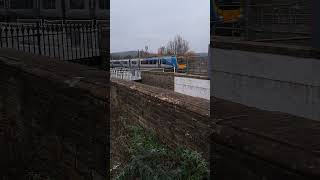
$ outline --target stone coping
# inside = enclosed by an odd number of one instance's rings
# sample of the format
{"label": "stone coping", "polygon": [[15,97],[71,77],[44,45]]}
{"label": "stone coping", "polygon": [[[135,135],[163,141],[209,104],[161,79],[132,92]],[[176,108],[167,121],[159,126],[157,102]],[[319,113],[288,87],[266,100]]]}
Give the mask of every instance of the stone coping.
{"label": "stone coping", "polygon": [[24,72],[29,73],[33,75],[42,77],[59,83],[64,82],[67,87],[79,88],[89,92],[91,95],[103,100],[106,100],[109,95],[107,88],[109,88],[109,72],[100,70],[99,69],[78,64],[42,56],[35,55],[12,49],[0,48],[0,62],[16,68],[20,69]]}
{"label": "stone coping", "polygon": [[317,49],[310,47],[294,45],[288,45],[272,43],[262,42],[247,41],[230,39],[231,38],[225,38],[217,37],[210,42],[210,48],[213,48],[230,49],[248,51],[255,52],[268,53],[275,54],[292,56],[296,57],[311,58],[315,58],[320,59],[320,49]]}
{"label": "stone coping", "polygon": [[135,82],[131,81],[127,81],[118,79],[111,79],[111,85],[114,86],[120,86],[131,89],[132,90],[149,96],[167,103],[184,108],[196,113],[200,114],[200,115],[209,117],[210,113],[210,102],[211,101],[200,98],[193,97],[178,93],[165,89]]}
{"label": "stone coping", "polygon": [[206,76],[197,75],[189,74],[181,73],[165,72],[148,71],[147,71],[143,71],[143,73],[155,74],[160,75],[168,75],[177,77],[181,77],[192,78],[199,79],[208,80],[210,79]]}

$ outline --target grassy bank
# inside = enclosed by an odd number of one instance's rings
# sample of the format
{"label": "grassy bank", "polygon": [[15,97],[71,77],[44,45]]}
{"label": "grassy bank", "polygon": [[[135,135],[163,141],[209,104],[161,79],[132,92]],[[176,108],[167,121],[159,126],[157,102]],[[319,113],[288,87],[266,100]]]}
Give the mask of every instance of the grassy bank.
{"label": "grassy bank", "polygon": [[128,150],[130,158],[129,163],[124,167],[116,178],[113,179],[117,180],[138,179],[145,180],[162,179],[169,180],[173,179],[194,180],[198,180],[207,179],[208,172],[207,171],[207,164],[202,158],[200,154],[194,151],[180,147],[173,150],[162,144],[158,141],[155,135],[151,132],[145,131],[142,127],[136,126],[129,126],[128,128],[130,133],[129,146]]}

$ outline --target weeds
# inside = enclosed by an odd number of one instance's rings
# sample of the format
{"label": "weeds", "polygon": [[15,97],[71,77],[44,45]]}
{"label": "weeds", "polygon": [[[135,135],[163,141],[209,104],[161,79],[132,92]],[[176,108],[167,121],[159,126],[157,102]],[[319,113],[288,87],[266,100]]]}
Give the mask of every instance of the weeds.
{"label": "weeds", "polygon": [[143,128],[136,126],[129,126],[132,137],[130,143],[129,150],[131,157],[131,161],[115,179],[118,180],[122,180],[138,178],[138,177],[142,180],[168,180],[172,179],[195,180],[199,180],[206,179],[207,175],[208,175],[206,162],[202,159],[200,154],[194,151],[186,149],[180,148],[182,147],[172,150],[163,145],[159,143],[154,134],[149,132],[145,132]]}

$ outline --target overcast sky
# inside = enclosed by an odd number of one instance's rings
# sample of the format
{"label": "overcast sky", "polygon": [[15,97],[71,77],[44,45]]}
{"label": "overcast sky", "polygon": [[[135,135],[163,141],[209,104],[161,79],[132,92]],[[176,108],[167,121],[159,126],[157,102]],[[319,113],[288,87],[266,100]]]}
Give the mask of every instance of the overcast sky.
{"label": "overcast sky", "polygon": [[189,41],[191,49],[197,52],[207,52],[208,48],[210,33],[209,26],[210,0],[111,0],[111,52],[117,52],[141,49],[148,45],[150,50],[154,52],[162,45],[166,45],[169,40],[173,38],[176,34],[180,34],[185,39]]}

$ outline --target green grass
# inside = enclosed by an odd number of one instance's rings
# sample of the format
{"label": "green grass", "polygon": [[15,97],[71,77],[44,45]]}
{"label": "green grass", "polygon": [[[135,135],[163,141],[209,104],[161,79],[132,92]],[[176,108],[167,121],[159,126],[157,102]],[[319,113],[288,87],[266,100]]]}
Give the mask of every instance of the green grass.
{"label": "green grass", "polygon": [[207,175],[208,175],[206,162],[203,160],[200,154],[194,151],[186,149],[180,148],[182,147],[172,150],[167,147],[159,142],[153,133],[144,131],[144,129],[140,127],[136,126],[130,126],[131,139],[130,140],[129,152],[131,156],[131,160],[127,166],[123,170],[115,179],[118,180],[123,180],[136,178],[138,177],[142,180],[174,180],[178,179],[189,180],[199,180],[206,179]]}

